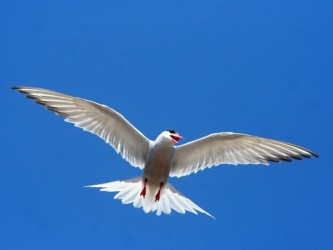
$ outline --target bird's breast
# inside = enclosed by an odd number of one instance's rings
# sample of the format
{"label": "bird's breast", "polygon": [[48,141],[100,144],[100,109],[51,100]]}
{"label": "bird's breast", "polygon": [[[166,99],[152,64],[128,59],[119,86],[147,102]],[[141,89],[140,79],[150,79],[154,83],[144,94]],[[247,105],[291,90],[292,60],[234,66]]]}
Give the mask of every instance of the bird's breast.
{"label": "bird's breast", "polygon": [[149,179],[153,179],[151,181],[155,180],[158,185],[161,181],[166,181],[169,175],[171,163],[172,158],[174,151],[173,147],[168,145],[157,145],[159,146],[152,147],[149,151],[144,170],[144,177]]}

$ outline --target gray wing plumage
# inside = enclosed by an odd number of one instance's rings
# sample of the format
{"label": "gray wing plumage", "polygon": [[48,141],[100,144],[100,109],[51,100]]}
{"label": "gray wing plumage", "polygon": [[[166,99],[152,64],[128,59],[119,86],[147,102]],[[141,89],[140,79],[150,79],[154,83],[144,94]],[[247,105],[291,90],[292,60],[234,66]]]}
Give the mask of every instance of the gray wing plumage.
{"label": "gray wing plumage", "polygon": [[149,148],[150,141],[120,114],[114,110],[106,106],[87,100],[43,89],[31,87],[12,87],[22,93],[26,94],[28,98],[34,99],[36,103],[43,105],[48,109],[65,118],[65,121],[72,123],[76,126],[97,135],[113,147],[116,151],[118,153],[132,165],[143,169],[145,161]]}
{"label": "gray wing plumage", "polygon": [[240,164],[263,164],[267,165],[271,162],[290,161],[293,159],[301,160],[302,157],[309,158],[312,156],[319,157],[314,152],[299,146],[284,142],[243,134],[227,132],[229,133],[216,133],[188,143],[180,146],[175,147],[175,151],[170,172],[170,176],[174,176],[179,177],[188,175],[192,173],[196,173],[200,170],[221,164],[231,164],[235,165]]}

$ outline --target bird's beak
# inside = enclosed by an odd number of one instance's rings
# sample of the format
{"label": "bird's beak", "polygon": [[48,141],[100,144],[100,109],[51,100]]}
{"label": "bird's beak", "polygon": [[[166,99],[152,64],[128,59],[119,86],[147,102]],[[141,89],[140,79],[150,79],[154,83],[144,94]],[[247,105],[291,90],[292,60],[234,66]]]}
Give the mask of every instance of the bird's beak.
{"label": "bird's beak", "polygon": [[179,135],[175,134],[171,134],[173,135],[170,135],[172,139],[173,144],[174,143],[176,143],[181,139],[183,139],[183,137]]}

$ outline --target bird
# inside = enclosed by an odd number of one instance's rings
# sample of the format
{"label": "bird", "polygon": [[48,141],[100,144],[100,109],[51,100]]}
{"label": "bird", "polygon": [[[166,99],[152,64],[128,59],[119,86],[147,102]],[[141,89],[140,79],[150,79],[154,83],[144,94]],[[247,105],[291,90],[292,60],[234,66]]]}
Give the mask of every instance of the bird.
{"label": "bird", "polygon": [[182,214],[190,212],[195,214],[202,213],[214,218],[213,216],[186,197],[168,182],[169,177],[183,177],[207,168],[224,164],[261,164],[268,165],[272,162],[279,162],[283,161],[290,162],[294,159],[299,160],[304,158],[319,157],[315,152],[291,143],[239,133],[228,132],[214,133],[190,142],[181,145],[177,144],[183,137],[173,129],[162,131],[155,140],[150,140],[136,128],[122,115],[110,107],[88,100],[36,87],[15,86],[11,88],[22,93],[47,109],[52,111],[77,127],[97,135],[114,148],[114,150],[133,166],[143,170],[142,176],[124,180],[86,186],[96,188],[106,192],[116,192],[115,199],[120,199],[123,204],[132,204],[136,208],[143,208],[145,213],[156,212],[157,215],[170,214],[173,210]]}

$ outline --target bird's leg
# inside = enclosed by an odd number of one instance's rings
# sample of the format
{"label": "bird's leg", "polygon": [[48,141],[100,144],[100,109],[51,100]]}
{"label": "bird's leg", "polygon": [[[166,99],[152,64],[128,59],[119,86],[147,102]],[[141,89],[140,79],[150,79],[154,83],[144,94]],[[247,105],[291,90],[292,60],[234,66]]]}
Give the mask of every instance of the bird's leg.
{"label": "bird's leg", "polygon": [[163,186],[163,182],[161,182],[160,185],[159,189],[156,195],[155,196],[155,202],[160,200],[160,193]]}
{"label": "bird's leg", "polygon": [[144,181],[144,187],[140,194],[141,197],[142,195],[145,199],[146,191],[147,178],[145,178]]}

